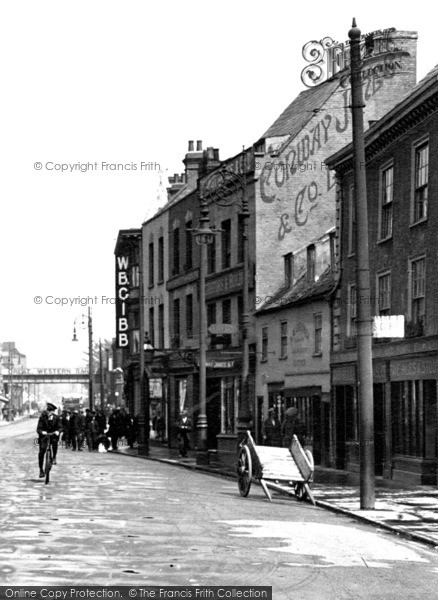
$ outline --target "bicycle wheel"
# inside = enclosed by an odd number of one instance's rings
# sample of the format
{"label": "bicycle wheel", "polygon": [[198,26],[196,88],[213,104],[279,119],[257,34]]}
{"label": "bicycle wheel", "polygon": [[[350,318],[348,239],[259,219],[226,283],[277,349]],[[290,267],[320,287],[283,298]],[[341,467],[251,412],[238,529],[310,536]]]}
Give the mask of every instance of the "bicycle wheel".
{"label": "bicycle wheel", "polygon": [[45,463],[44,467],[45,477],[45,484],[49,484],[50,475],[50,471],[52,467],[52,452],[51,445],[49,442],[45,455]]}

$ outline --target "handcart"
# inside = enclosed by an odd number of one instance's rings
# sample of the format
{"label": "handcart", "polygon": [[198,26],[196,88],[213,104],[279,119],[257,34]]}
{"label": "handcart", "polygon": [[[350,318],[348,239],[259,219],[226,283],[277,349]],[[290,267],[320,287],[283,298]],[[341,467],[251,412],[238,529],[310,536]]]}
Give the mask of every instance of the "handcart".
{"label": "handcart", "polygon": [[271,494],[269,488],[293,494],[300,500],[309,499],[315,506],[315,501],[310,489],[309,483],[313,481],[314,465],[312,453],[308,450],[303,448],[294,434],[290,448],[281,448],[269,446],[256,445],[249,431],[247,431],[246,437],[240,444],[237,467],[237,473],[239,492],[244,497],[248,496],[253,478],[259,480],[262,487],[268,499],[272,501]]}

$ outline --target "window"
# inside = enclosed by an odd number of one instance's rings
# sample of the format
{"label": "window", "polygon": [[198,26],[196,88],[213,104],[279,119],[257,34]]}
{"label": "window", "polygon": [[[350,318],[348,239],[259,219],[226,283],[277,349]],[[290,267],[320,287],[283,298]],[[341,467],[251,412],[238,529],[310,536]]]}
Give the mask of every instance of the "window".
{"label": "window", "polygon": [[159,338],[158,340],[159,348],[163,348],[165,347],[164,336],[164,304],[159,304],[158,311],[158,324],[159,330],[158,332]]}
{"label": "window", "polygon": [[131,269],[131,277],[130,281],[131,283],[131,287],[139,287],[139,271],[140,273],[139,265],[133,265]]}
{"label": "window", "polygon": [[207,304],[207,324],[208,328],[211,325],[216,323],[216,304],[215,302],[211,302]]}
{"label": "window", "polygon": [[191,229],[192,229],[192,221],[188,221],[186,224],[186,250],[185,265],[187,271],[193,267],[193,237]]}
{"label": "window", "polygon": [[222,301],[222,323],[225,324],[231,324],[231,299],[226,299]]}
{"label": "window", "polygon": [[322,313],[318,313],[314,315],[314,354],[322,354]]}
{"label": "window", "polygon": [[154,316],[154,307],[150,307],[149,310],[149,336],[152,346],[156,345],[155,344],[155,337]]}
{"label": "window", "polygon": [[222,269],[225,269],[231,267],[231,220],[229,219],[221,223],[222,235]]}
{"label": "window", "polygon": [[216,270],[216,236],[213,236],[213,240],[212,243],[207,245],[207,273],[210,274],[214,273]]}
{"label": "window", "polygon": [[262,327],[262,344],[261,361],[267,361],[268,359],[268,327]]}
{"label": "window", "polygon": [[178,274],[180,269],[180,251],[179,244],[180,246],[179,235],[179,228],[175,228],[173,231],[173,275]]}
{"label": "window", "polygon": [[411,261],[411,318],[413,323],[424,323],[425,313],[425,257]]}
{"label": "window", "polygon": [[190,339],[193,338],[193,296],[194,295],[190,294],[186,296],[186,337]]}
{"label": "window", "polygon": [[289,254],[284,255],[284,270],[285,282],[285,286],[290,287],[292,284],[293,268],[292,270],[293,262],[293,257],[292,253],[287,253]]}
{"label": "window", "polygon": [[356,290],[356,285],[349,285],[348,290],[348,301],[347,312],[348,316],[347,329],[347,336],[351,337],[356,335],[356,319],[357,315]]}
{"label": "window", "polygon": [[149,286],[153,286],[154,284],[154,244],[150,242],[149,247]]}
{"label": "window", "polygon": [[314,282],[315,280],[315,246],[313,245],[308,247],[307,252],[307,273],[308,281],[310,282]]}
{"label": "window", "polygon": [[240,326],[243,322],[243,296],[241,295],[240,294],[237,298],[237,309],[238,323]]}
{"label": "window", "polygon": [[179,298],[173,300],[173,344],[179,348],[180,326],[180,302]]}
{"label": "window", "polygon": [[381,316],[386,316],[391,314],[391,273],[386,273],[378,276],[378,314]]}
{"label": "window", "polygon": [[237,259],[238,263],[243,263],[244,258],[243,254],[244,240],[244,219],[240,213],[238,216],[238,237],[237,244],[238,242],[237,255]]}
{"label": "window", "polygon": [[356,221],[355,209],[354,194],[354,186],[350,186],[348,204],[349,208],[348,213],[349,221],[348,230],[349,234],[348,239],[348,251],[349,255],[355,255],[356,241],[357,230]]}
{"label": "window", "polygon": [[284,321],[280,323],[280,358],[287,358],[287,353],[288,347],[287,349],[288,335],[288,326],[287,321]]}
{"label": "window", "polygon": [[163,283],[164,279],[164,239],[165,238],[161,237],[158,240],[158,281]]}
{"label": "window", "polygon": [[380,227],[380,240],[386,239],[392,236],[393,214],[393,166],[391,166],[381,171],[381,204]]}
{"label": "window", "polygon": [[427,217],[428,184],[428,171],[429,149],[428,143],[425,143],[415,148],[415,157],[414,190],[414,223]]}

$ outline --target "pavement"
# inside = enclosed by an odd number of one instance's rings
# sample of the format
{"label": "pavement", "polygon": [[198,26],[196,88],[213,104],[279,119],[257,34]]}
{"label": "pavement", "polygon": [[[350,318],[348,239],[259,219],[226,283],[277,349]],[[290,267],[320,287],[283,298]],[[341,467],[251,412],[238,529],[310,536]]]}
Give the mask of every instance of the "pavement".
{"label": "pavement", "polygon": [[[375,494],[375,509],[363,511],[360,507],[360,488],[358,476],[350,473],[316,466],[311,490],[318,507],[342,514],[392,532],[396,535],[413,540],[438,549],[438,489],[433,486],[405,486],[394,481],[376,477]],[[139,456],[138,450],[120,446],[118,452],[121,455],[129,456],[144,460],[151,460],[171,464],[182,468],[201,471],[218,476],[236,478],[235,470],[212,466],[197,465],[195,452],[189,452],[188,458],[179,458],[177,449],[171,449],[151,440],[150,445],[149,456]],[[290,488],[284,487],[283,493],[290,496]],[[275,502],[275,491],[272,498]]]}

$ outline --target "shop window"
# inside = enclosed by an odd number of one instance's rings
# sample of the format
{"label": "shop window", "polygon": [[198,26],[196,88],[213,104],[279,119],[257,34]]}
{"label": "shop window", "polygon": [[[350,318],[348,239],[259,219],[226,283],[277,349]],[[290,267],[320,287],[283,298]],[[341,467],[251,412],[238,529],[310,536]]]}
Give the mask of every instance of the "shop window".
{"label": "shop window", "polygon": [[416,381],[394,382],[391,383],[391,404],[392,426],[392,435],[393,453],[402,455],[424,457],[424,413],[423,390],[423,381],[417,380]]}
{"label": "shop window", "polygon": [[232,434],[236,433],[237,425],[237,416],[239,392],[239,385],[238,380],[234,377],[224,377],[221,381],[221,397],[222,399],[221,404],[222,410],[221,429],[221,433]]}

